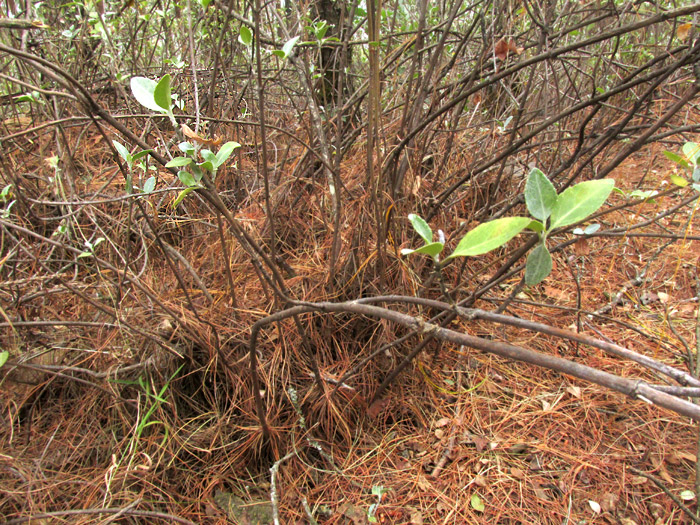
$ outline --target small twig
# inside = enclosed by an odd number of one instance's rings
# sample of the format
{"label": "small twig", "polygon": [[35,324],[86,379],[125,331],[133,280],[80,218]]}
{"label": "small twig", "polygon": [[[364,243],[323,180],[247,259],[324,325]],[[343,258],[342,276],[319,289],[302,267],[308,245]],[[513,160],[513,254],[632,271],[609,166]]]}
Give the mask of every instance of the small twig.
{"label": "small twig", "polygon": [[306,497],[302,497],[302,505],[306,514],[310,524],[313,525],[318,525],[318,523],[313,516],[313,514],[308,504]]}
{"label": "small twig", "polygon": [[700,524],[700,518],[694,515],[694,514],[683,502],[666,487],[662,480],[653,475],[647,473],[633,467],[627,467],[631,472],[635,474],[646,478],[652,481],[659,488],[675,503],[678,508],[691,518],[694,523]]}
{"label": "small twig", "polygon": [[296,455],[296,451],[292,451],[279,460],[274,463],[270,470],[271,475],[270,486],[270,498],[272,507],[273,519],[275,525],[280,525],[279,515],[278,500],[276,482],[277,473],[281,464],[295,455]]}

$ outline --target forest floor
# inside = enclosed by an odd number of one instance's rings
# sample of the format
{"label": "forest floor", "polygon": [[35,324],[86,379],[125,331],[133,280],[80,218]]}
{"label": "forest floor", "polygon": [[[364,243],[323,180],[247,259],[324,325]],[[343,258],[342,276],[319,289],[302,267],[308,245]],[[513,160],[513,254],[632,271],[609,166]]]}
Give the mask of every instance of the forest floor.
{"label": "forest floor", "polygon": [[[215,240],[202,243],[194,226],[215,230],[215,217],[200,217],[193,227],[183,210],[162,225],[167,237],[207,282],[215,302],[207,304],[192,285],[192,301],[200,316],[188,315],[189,304],[162,258],[144,264],[140,282],[209,339],[215,326],[225,357],[186,342],[157,307],[124,301],[121,313],[135,325],[157,330],[200,365],[182,369],[113,321],[107,322],[96,307],[109,296],[109,271],[82,268],[45,281],[43,301],[14,310],[5,295],[1,307],[29,321],[56,319],[84,322],[86,326],[36,326],[16,332],[4,327],[4,344],[13,351],[1,379],[3,423],[0,432],[0,514],[10,523],[158,523],[271,523],[270,493],[276,493],[281,523],[320,523],[362,525],[371,521],[395,524],[664,524],[693,522],[668,495],[680,497],[694,513],[698,501],[683,491],[695,490],[698,425],[671,412],[560,374],[449,344],[430,346],[390,387],[380,402],[368,407],[365,400],[407,346],[381,355],[333,401],[313,395],[313,378],[308,367],[289,363],[300,358],[292,324],[268,330],[263,339],[263,380],[270,386],[277,375],[299,390],[298,396],[281,390],[275,399],[289,400],[284,408],[268,408],[278,447],[263,444],[249,394],[246,347],[251,323],[266,314],[266,297],[243,253],[230,255],[238,285],[239,312],[234,318]],[[700,251],[699,240],[650,237],[625,235],[616,239],[592,237],[555,256],[554,273],[542,284],[520,292],[506,313],[594,335],[686,370],[686,355],[695,355],[699,289],[695,280]],[[652,373],[595,349],[554,340],[514,328],[495,328],[475,321],[459,329],[579,361],[622,376],[659,382]],[[619,188],[664,191],[675,166],[662,153],[673,148],[658,144],[636,153],[611,174]],[[298,275],[289,281],[312,296],[327,261],[312,254],[314,238],[296,240],[305,247],[287,261]],[[605,226],[625,227],[655,215],[688,195],[682,191],[605,217]],[[325,348],[319,359],[324,378],[338,378],[355,364],[361,347]],[[84,165],[95,173],[110,173],[111,154],[99,136],[88,137]],[[700,224],[694,207],[659,222],[690,237],[700,235]],[[319,321],[313,343],[320,346],[351,320]],[[252,203],[237,214],[253,231],[265,216],[260,205]],[[117,225],[125,209],[96,208],[96,223]],[[10,367],[29,351],[45,356],[38,369]],[[290,230],[308,219],[291,207],[284,222]],[[92,188],[111,183],[106,175],[84,183]],[[497,298],[493,295],[475,306],[493,310]],[[402,335],[383,325],[382,341]],[[520,277],[503,285],[500,294],[506,298]],[[362,332],[357,337],[372,345],[379,336]],[[132,375],[111,372],[131,365],[138,371]],[[613,193],[609,205],[623,203],[627,197]],[[138,368],[150,358],[158,361],[153,369]],[[268,469],[278,466],[274,487]],[[407,262],[394,263],[408,276]],[[78,294],[65,294],[65,282]],[[68,364],[74,370],[57,373]]]}

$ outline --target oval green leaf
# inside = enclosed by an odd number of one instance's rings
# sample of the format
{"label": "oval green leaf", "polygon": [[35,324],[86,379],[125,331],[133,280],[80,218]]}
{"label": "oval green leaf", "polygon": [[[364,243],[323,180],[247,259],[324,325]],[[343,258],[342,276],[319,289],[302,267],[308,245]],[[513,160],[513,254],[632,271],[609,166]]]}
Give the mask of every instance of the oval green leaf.
{"label": "oval green leaf", "polygon": [[242,24],[239,34],[238,41],[244,45],[249,47],[252,43],[252,33],[250,29],[246,26]]}
{"label": "oval green leaf", "polygon": [[171,78],[169,74],[165,74],[155,87],[153,95],[155,103],[163,110],[170,111],[172,106],[171,83]]}
{"label": "oval green leaf", "polygon": [[0,352],[0,367],[2,367],[7,361],[9,357],[9,352],[5,350],[5,351]]}
{"label": "oval green leaf", "polygon": [[557,199],[556,191],[553,185],[541,170],[533,168],[529,174],[525,189],[525,199],[528,210],[532,216],[541,221],[545,221],[550,215],[553,207]]}
{"label": "oval green leaf", "polygon": [[674,174],[670,174],[669,177],[670,181],[677,186],[681,187],[685,187],[689,185],[689,182],[685,179],[684,178]]}
{"label": "oval green leaf", "polygon": [[190,158],[186,157],[177,157],[175,158],[174,158],[165,165],[166,168],[175,167],[180,167],[188,165],[192,163],[194,161]]}
{"label": "oval green leaf", "polygon": [[290,55],[291,52],[297,41],[299,40],[300,36],[296,36],[289,40],[283,45],[282,50],[283,53],[285,58]]}
{"label": "oval green leaf", "polygon": [[166,112],[156,102],[154,98],[154,93],[156,86],[156,82],[148,78],[142,77],[133,77],[130,82],[132,93],[138,102],[143,106],[151,110],[161,113]]}
{"label": "oval green leaf", "polygon": [[187,187],[192,187],[197,185],[197,182],[192,174],[187,171],[179,171],[178,176],[179,180]]}
{"label": "oval green leaf", "polygon": [[444,243],[436,242],[427,244],[418,249],[413,250],[411,249],[402,249],[401,252],[404,255],[408,255],[413,253],[417,253],[426,254],[434,258],[441,253],[444,248]]}
{"label": "oval green leaf", "polygon": [[228,159],[234,150],[240,147],[241,145],[233,140],[222,145],[216,155],[216,166],[217,168],[224,164]]}
{"label": "oval green leaf", "polygon": [[555,204],[552,210],[550,229],[566,226],[581,221],[600,208],[610,194],[614,186],[614,181],[611,179],[603,179],[583,182],[567,189],[558,196]]}
{"label": "oval green leaf", "polygon": [[700,155],[700,146],[693,142],[688,142],[683,145],[682,151],[686,158],[694,165],[698,164],[698,158]]}
{"label": "oval green leaf", "polygon": [[686,159],[675,153],[670,151],[664,151],[663,153],[668,159],[681,166],[685,168],[689,168],[689,165]]}
{"label": "oval green leaf", "polygon": [[131,167],[131,163],[132,159],[128,149],[123,145],[114,139],[112,142],[115,148],[124,161]]}
{"label": "oval green leaf", "polygon": [[532,220],[527,226],[527,229],[529,229],[535,232],[540,233],[545,231],[545,229],[544,225],[540,222],[536,220]]}
{"label": "oval green leaf", "polygon": [[156,179],[154,176],[152,176],[148,178],[144,184],[143,189],[143,193],[149,194],[155,189]]}
{"label": "oval green leaf", "polygon": [[200,152],[201,157],[206,161],[212,163],[212,165],[216,165],[217,158],[215,154],[210,150],[208,149],[201,149]]}
{"label": "oval green leaf", "polygon": [[552,260],[551,255],[545,245],[539,244],[529,255],[526,262],[525,279],[525,283],[530,286],[538,284],[544,280],[551,273],[552,267]]}
{"label": "oval green leaf", "polygon": [[485,505],[482,500],[478,495],[479,494],[473,493],[470,499],[470,504],[472,508],[476,511],[480,513],[484,512],[485,508]]}
{"label": "oval green leaf", "polygon": [[448,259],[460,256],[472,256],[484,254],[505,244],[528,226],[532,221],[526,217],[510,217],[498,219],[488,222],[482,224],[466,234],[459,243],[457,247]]}
{"label": "oval green leaf", "polygon": [[187,195],[198,188],[197,186],[193,187],[189,187],[181,191],[173,203],[173,208],[176,208],[182,201]]}
{"label": "oval green leaf", "polygon": [[432,243],[433,238],[433,234],[431,228],[423,218],[416,214],[409,214],[408,218],[416,232],[419,234],[426,244]]}
{"label": "oval green leaf", "polygon": [[136,153],[133,155],[133,160],[136,161],[143,157],[147,156],[147,155],[153,151],[154,150],[149,149],[148,150],[144,150]]}

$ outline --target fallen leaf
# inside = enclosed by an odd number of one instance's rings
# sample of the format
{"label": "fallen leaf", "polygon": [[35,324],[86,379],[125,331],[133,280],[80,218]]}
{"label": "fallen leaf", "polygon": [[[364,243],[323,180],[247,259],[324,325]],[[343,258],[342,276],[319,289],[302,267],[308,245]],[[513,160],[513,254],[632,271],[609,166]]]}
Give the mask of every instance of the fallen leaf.
{"label": "fallen leaf", "polygon": [[444,427],[445,426],[450,423],[451,419],[446,417],[440,419],[435,423],[435,427],[438,428]]}
{"label": "fallen leaf", "polygon": [[440,429],[436,429],[434,433],[436,438],[439,439],[440,439],[444,438],[445,434],[444,430]]}
{"label": "fallen leaf", "polygon": [[419,510],[412,508],[408,508],[410,517],[409,520],[409,525],[424,525],[422,524],[424,523],[422,514]]}
{"label": "fallen leaf", "polygon": [[382,412],[387,408],[390,402],[390,398],[384,398],[376,401],[367,409],[367,414],[370,419],[374,419]]}
{"label": "fallen leaf", "polygon": [[545,285],[543,288],[543,290],[546,296],[556,301],[561,302],[566,302],[569,298],[569,294],[565,291],[557,287]]}
{"label": "fallen leaf", "polygon": [[528,452],[529,448],[528,444],[524,443],[516,443],[508,448],[507,451],[510,454],[516,455],[519,454],[524,454]]}
{"label": "fallen leaf", "polygon": [[595,514],[600,514],[602,510],[600,504],[595,501],[591,500],[588,501],[589,505]]}
{"label": "fallen leaf", "polygon": [[579,238],[574,244],[574,253],[579,256],[588,255],[590,251],[589,246],[588,239],[584,238]]}
{"label": "fallen leaf", "polygon": [[692,463],[696,463],[697,459],[696,455],[688,452],[675,450],[666,458],[670,463],[675,465],[679,464],[683,461],[687,461]]}
{"label": "fallen leaf", "polygon": [[684,501],[690,501],[694,499],[695,499],[695,493],[691,490],[684,490],[679,494],[680,498]]}
{"label": "fallen leaf", "polygon": [[475,435],[471,435],[470,438],[471,440],[474,444],[478,452],[482,452],[483,451],[487,448],[489,443],[488,441],[489,440],[484,437]]}
{"label": "fallen leaf", "polygon": [[545,400],[542,400],[541,402],[543,411],[545,412],[549,411],[552,407],[551,403]]}
{"label": "fallen leaf", "polygon": [[431,483],[429,482],[425,476],[421,475],[419,475],[417,480],[417,484],[420,489],[427,492],[428,491],[432,491],[433,487]]}
{"label": "fallen leaf", "polygon": [[525,474],[521,469],[517,468],[511,468],[510,470],[510,474],[515,478],[521,480],[525,478]]}
{"label": "fallen leaf", "polygon": [[659,301],[663,304],[669,303],[668,302],[670,297],[669,296],[669,295],[663,292],[658,292],[657,294]]}
{"label": "fallen leaf", "polygon": [[681,40],[686,40],[688,37],[692,28],[692,23],[686,23],[681,25],[677,27],[676,33],[677,37]]}
{"label": "fallen leaf", "polygon": [[485,506],[479,495],[475,493],[471,495],[470,503],[472,508],[476,511],[481,513],[485,511]]}
{"label": "fallen leaf", "polygon": [[622,517],[624,518],[620,518],[620,525],[638,525],[637,522],[631,519]]}
{"label": "fallen leaf", "polygon": [[487,486],[487,482],[486,478],[482,475],[478,475],[474,477],[473,483],[478,486],[484,488]]}
{"label": "fallen leaf", "polygon": [[537,484],[536,483],[533,487],[534,492],[537,497],[543,500],[550,501],[551,499],[548,494],[547,491]]}
{"label": "fallen leaf", "polygon": [[581,396],[581,391],[580,387],[573,385],[570,386],[566,388],[566,392],[570,393],[573,397],[580,398]]}
{"label": "fallen leaf", "polygon": [[343,506],[340,510],[340,514],[346,518],[350,519],[353,525],[368,525],[367,515],[365,511],[361,508],[348,503]]}
{"label": "fallen leaf", "polygon": [[642,476],[630,476],[628,479],[630,484],[636,486],[641,485],[647,483],[648,479]]}
{"label": "fallen leaf", "polygon": [[660,504],[653,502],[648,502],[648,506],[650,513],[654,519],[659,520],[663,519],[665,514],[664,508]]}
{"label": "fallen leaf", "polygon": [[619,497],[615,494],[609,493],[605,493],[601,499],[601,507],[603,511],[608,512],[612,512],[615,510]]}

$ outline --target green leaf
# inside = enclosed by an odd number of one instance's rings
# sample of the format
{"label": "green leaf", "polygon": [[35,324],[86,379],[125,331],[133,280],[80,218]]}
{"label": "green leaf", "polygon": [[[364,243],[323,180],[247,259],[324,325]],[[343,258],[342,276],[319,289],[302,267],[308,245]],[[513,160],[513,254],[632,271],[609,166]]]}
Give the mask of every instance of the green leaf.
{"label": "green leaf", "polygon": [[669,159],[673,162],[681,166],[686,169],[690,167],[686,159],[677,154],[670,151],[664,151],[663,154]]}
{"label": "green leaf", "polygon": [[553,207],[557,199],[556,191],[553,185],[541,170],[533,168],[529,174],[525,189],[525,199],[528,210],[532,216],[541,221],[545,221],[550,215]]}
{"label": "green leaf", "polygon": [[187,155],[192,155],[194,151],[194,147],[191,143],[187,142],[181,142],[178,146],[178,147],[181,151]]}
{"label": "green leaf", "polygon": [[283,46],[281,50],[276,50],[271,53],[281,58],[285,58],[288,57],[296,43],[300,37],[296,36],[286,42]]}
{"label": "green leaf", "polygon": [[166,111],[157,104],[154,98],[154,93],[157,83],[149,78],[141,77],[133,77],[130,82],[132,93],[138,102],[145,107],[149,109],[163,114]]}
{"label": "green leaf", "polygon": [[694,170],[693,169],[692,180],[695,182],[700,182],[700,165],[696,166]]}
{"label": "green leaf", "polygon": [[224,164],[228,159],[235,149],[236,149],[242,146],[233,140],[222,145],[216,155],[217,160],[216,165],[217,168]]}
{"label": "green leaf", "polygon": [[476,511],[480,513],[484,512],[485,508],[485,505],[482,500],[478,495],[479,494],[473,493],[470,499],[470,504],[472,508]]}
{"label": "green leaf", "polygon": [[540,283],[551,273],[552,267],[552,259],[550,253],[544,244],[539,244],[529,255],[526,262],[525,279],[525,284],[532,286]]}
{"label": "green leaf", "polygon": [[8,360],[9,356],[9,352],[5,350],[5,351],[0,352],[0,367],[2,367]]}
{"label": "green leaf", "polygon": [[448,258],[448,259],[460,256],[472,256],[484,254],[505,244],[523,230],[531,223],[531,219],[524,217],[511,217],[498,219],[481,224],[464,236],[453,253]]}
{"label": "green leaf", "polygon": [[[691,490],[684,490],[679,494],[680,498],[684,501],[691,501],[696,498],[695,497],[695,493]],[[0,366],[2,366],[2,363],[0,363]]]}
{"label": "green leaf", "polygon": [[204,162],[199,164],[198,166],[207,171],[212,174],[215,170],[214,165],[211,161],[206,161]]}
{"label": "green leaf", "polygon": [[692,185],[693,189],[694,189],[699,192],[700,192],[700,184],[698,183],[696,183]]}
{"label": "green leaf", "polygon": [[299,40],[300,36],[296,36],[291,39],[285,43],[282,49],[282,50],[285,54],[285,57],[290,55],[291,52],[297,41]]}
{"label": "green leaf", "polygon": [[670,174],[669,177],[670,181],[677,186],[681,187],[685,187],[689,185],[689,182],[685,179],[684,178],[674,174]]}
{"label": "green leaf", "polygon": [[186,171],[179,171],[178,176],[179,180],[187,187],[192,187],[197,186],[197,182],[194,177],[190,172]]}
{"label": "green leaf", "polygon": [[205,161],[207,161],[215,165],[217,160],[216,156],[211,150],[207,149],[203,149],[199,151],[201,156]]}
{"label": "green leaf", "polygon": [[700,146],[693,142],[688,142],[683,145],[682,151],[688,160],[694,165],[698,164],[698,157],[700,154]]}
{"label": "green leaf", "polygon": [[153,95],[154,96],[154,100],[158,106],[160,106],[163,110],[170,111],[172,106],[171,83],[171,78],[169,74],[165,74],[155,87]]}
{"label": "green leaf", "polygon": [[416,232],[419,234],[426,244],[432,243],[433,238],[433,234],[431,228],[423,218],[416,214],[409,214],[408,218]]}
{"label": "green leaf", "polygon": [[150,194],[155,188],[156,179],[153,175],[146,180],[146,181],[143,188],[143,193]]}
{"label": "green leaf", "polygon": [[131,167],[133,158],[126,147],[114,139],[112,142],[115,148],[124,161]]}
{"label": "green leaf", "polygon": [[174,158],[165,165],[166,168],[175,167],[179,167],[186,166],[194,162],[191,158],[185,157],[178,157]]}
{"label": "green leaf", "polygon": [[611,179],[603,179],[583,182],[567,189],[558,196],[555,204],[552,210],[550,229],[566,226],[581,221],[600,208],[610,194],[614,186],[614,181]]}
{"label": "green leaf", "polygon": [[654,190],[633,190],[629,195],[630,198],[639,199],[649,200],[658,195],[658,191]]}
{"label": "green leaf", "polygon": [[187,195],[198,188],[199,187],[195,186],[193,187],[189,187],[181,191],[173,203],[173,208],[176,208],[182,201]]}
{"label": "green leaf", "polygon": [[238,41],[242,44],[249,47],[252,43],[253,35],[250,29],[245,25],[241,25],[239,34]]}
{"label": "green leaf", "polygon": [[527,226],[527,229],[529,229],[535,232],[540,233],[545,231],[545,229],[544,225],[540,222],[536,220],[532,220]]}
{"label": "green leaf", "polygon": [[133,155],[133,161],[136,161],[146,156],[154,150],[148,149],[150,150],[145,150],[138,152]]}
{"label": "green leaf", "polygon": [[402,249],[401,252],[404,255],[408,255],[413,253],[417,253],[426,254],[434,258],[441,253],[444,248],[444,244],[439,242],[432,243],[426,244],[420,248],[414,250],[410,249]]}

